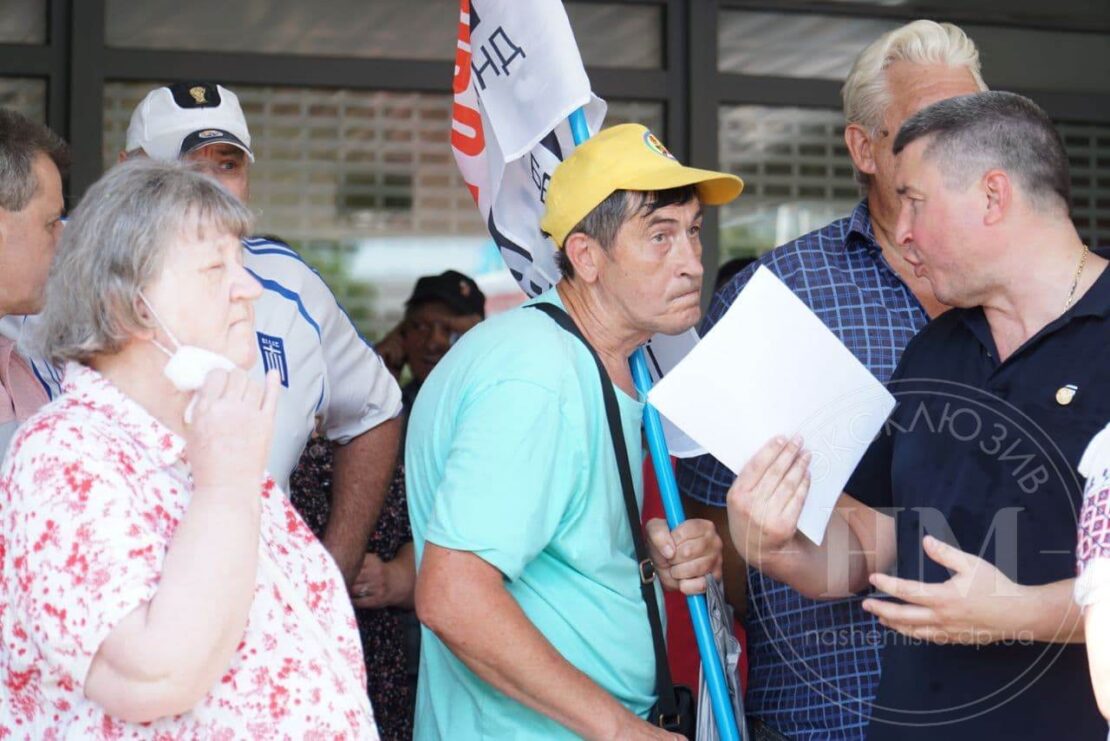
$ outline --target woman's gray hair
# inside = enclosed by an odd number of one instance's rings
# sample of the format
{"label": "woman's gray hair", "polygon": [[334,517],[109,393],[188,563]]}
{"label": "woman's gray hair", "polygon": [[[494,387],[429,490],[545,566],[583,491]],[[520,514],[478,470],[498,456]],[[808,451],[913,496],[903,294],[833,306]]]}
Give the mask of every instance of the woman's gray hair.
{"label": "woman's gray hair", "polygon": [[139,293],[159,276],[167,250],[186,229],[215,228],[218,232],[243,237],[249,234],[253,219],[249,210],[214,180],[186,164],[138,159],[115,166],[87,191],[63,231],[45,290],[45,307],[32,344],[45,358],[58,365],[71,361],[86,362],[96,355],[116,353],[138,332],[151,326],[138,312]]}
{"label": "woman's gray hair", "polygon": [[[890,103],[891,96],[887,83],[886,71],[894,63],[902,61],[918,65],[941,65],[951,67],[966,67],[980,91],[988,90],[982,77],[978,48],[962,29],[952,23],[939,23],[928,20],[917,20],[886,33],[863,50],[854,63],[841,91],[846,122],[862,126],[874,135],[881,129],[885,112]],[[866,186],[869,178],[857,172],[857,180]]]}

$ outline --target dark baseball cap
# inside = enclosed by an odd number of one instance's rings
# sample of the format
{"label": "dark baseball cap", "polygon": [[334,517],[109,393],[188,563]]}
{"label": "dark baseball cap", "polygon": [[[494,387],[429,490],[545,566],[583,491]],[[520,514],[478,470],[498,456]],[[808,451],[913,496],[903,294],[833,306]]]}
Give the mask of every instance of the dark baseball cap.
{"label": "dark baseball cap", "polygon": [[440,301],[460,315],[476,314],[485,318],[485,296],[473,279],[457,271],[449,270],[438,275],[421,277],[417,280],[412,294],[406,303],[407,307],[431,301]]}

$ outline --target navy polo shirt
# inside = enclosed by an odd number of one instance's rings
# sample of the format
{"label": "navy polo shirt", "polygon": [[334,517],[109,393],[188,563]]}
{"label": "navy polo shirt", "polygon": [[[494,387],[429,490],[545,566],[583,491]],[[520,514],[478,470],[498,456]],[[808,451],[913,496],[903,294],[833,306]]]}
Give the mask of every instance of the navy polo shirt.
{"label": "navy polo shirt", "polygon": [[[951,310],[930,323],[909,344],[888,386],[898,404],[845,489],[870,507],[893,508],[897,534],[897,575],[938,584],[950,574],[923,553],[921,542],[926,533],[990,561],[1018,584],[1037,585],[1075,577],[1076,519],[1082,503],[1082,485],[1076,469],[1085,446],[1110,417],[1110,270],[1105,270],[1089,291],[1067,312],[1041,330],[1001,363],[982,309]],[[981,647],[925,644],[887,630],[883,638],[882,675],[868,739],[917,739],[1050,738],[1065,732],[1070,739],[1106,739],[1107,725],[1097,711],[1083,645],[1035,643],[1027,639]]]}

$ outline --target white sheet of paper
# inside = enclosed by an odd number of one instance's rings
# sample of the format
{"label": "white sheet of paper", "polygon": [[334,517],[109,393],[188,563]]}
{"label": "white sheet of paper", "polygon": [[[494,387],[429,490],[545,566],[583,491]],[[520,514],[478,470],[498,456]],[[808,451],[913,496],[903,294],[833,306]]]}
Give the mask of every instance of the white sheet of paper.
{"label": "white sheet of paper", "polygon": [[[700,340],[696,330],[692,328],[678,335],[655,334],[644,346],[650,376],[654,385],[686,356]],[[667,419],[661,416],[662,425],[669,452],[673,457],[686,458],[703,455],[708,452]]]}
{"label": "white sheet of paper", "polygon": [[893,397],[799,298],[766,268],[760,267],[723,317],[695,348],[650,391],[649,400],[661,413],[736,474],[771,437],[803,435],[805,447],[813,453],[810,490],[798,523],[801,533],[820,545],[833,508],[845,484],[896,403]]}

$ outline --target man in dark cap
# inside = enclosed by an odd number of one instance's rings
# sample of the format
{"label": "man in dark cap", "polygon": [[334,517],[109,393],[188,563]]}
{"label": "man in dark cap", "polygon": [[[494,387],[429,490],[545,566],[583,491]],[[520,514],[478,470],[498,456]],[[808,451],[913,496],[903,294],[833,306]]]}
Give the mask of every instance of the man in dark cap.
{"label": "man in dark cap", "polygon": [[437,275],[421,277],[416,283],[412,294],[407,301],[404,319],[377,347],[390,368],[398,375],[406,363],[412,374],[412,379],[402,390],[402,399],[405,411],[409,411],[423,382],[458,338],[485,318],[485,296],[473,279],[457,271],[449,270]]}

